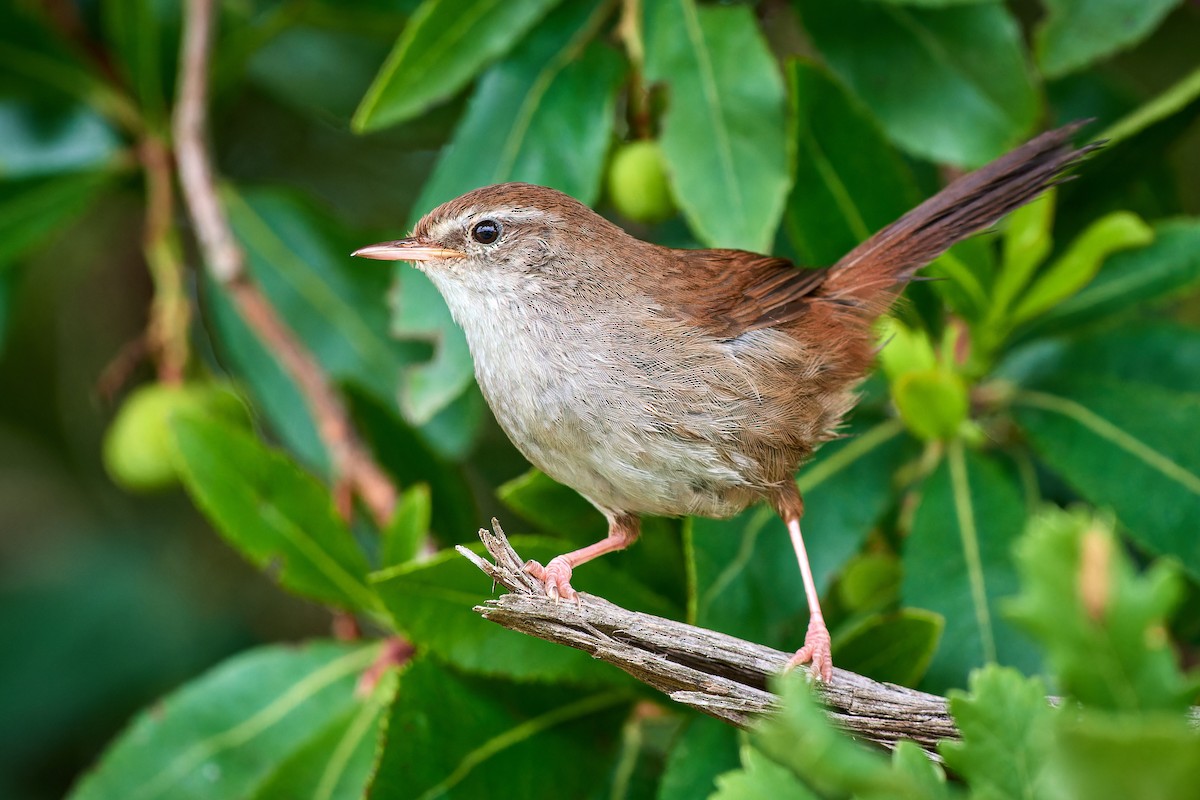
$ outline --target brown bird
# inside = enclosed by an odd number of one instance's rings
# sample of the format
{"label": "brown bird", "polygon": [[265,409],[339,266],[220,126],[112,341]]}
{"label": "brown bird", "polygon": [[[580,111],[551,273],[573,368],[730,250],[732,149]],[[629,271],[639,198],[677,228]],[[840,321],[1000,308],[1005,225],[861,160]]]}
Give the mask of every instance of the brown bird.
{"label": "brown bird", "polygon": [[1092,147],[1074,149],[1069,142],[1077,124],[1048,132],[952,184],[864,242],[830,268],[801,270],[785,259],[730,249],[675,250],[639,240],[564,193],[540,186],[512,182],[481,188],[441,205],[421,219],[410,238],[363,247],[354,256],[414,262],[438,287],[469,343],[480,388],[503,429],[531,463],[556,480],[576,489],[606,516],[610,529],[604,540],[525,569],[544,583],[548,597],[573,598],[571,571],[586,561],[630,545],[639,535],[639,514],[727,517],[764,498],[786,522],[799,564],[811,617],[805,640],[788,665],[811,662],[813,674],[828,682],[832,674],[830,641],[799,527],[804,505],[793,475],[819,444],[833,437],[874,357],[871,322],[887,310],[912,274],[957,242],[1038,196]]}

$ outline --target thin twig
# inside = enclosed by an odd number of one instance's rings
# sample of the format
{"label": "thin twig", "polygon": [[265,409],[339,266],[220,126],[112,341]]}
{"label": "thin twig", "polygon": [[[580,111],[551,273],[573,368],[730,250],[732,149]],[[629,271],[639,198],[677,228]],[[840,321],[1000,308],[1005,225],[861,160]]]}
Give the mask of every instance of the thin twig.
{"label": "thin twig", "polygon": [[[781,671],[791,655],[713,631],[619,607],[599,597],[580,593],[581,602],[555,602],[545,597],[541,584],[523,570],[524,563],[511,546],[495,519],[492,531],[481,530],[479,534],[492,562],[461,546],[457,550],[509,592],[474,608],[482,616],[505,627],[582,650],[623,669],[637,679],[668,694],[674,700],[743,728],[756,716],[773,708],[777,698],[767,690],[768,677]],[[831,719],[852,734],[888,747],[903,739],[913,740],[935,756],[936,741],[959,737],[944,698],[873,680],[835,667],[833,681],[820,689]]]}
{"label": "thin twig", "polygon": [[[389,522],[396,503],[396,488],[355,435],[348,412],[321,367],[277,313],[248,274],[244,252],[237,241],[219,198],[206,139],[210,57],[215,19],[213,0],[188,0],[186,11],[184,42],[181,55],[180,84],[173,122],[178,170],[184,196],[208,270],[231,295],[246,322],[278,358],[295,381],[317,423],[318,433],[330,456],[336,496],[347,497],[349,489],[360,497],[380,526]],[[349,513],[348,502],[340,510]]]}

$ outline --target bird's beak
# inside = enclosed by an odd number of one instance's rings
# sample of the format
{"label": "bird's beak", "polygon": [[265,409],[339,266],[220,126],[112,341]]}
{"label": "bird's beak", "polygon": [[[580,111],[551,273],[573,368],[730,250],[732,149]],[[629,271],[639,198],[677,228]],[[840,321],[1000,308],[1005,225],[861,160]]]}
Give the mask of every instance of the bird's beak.
{"label": "bird's beak", "polygon": [[416,238],[407,238],[401,240],[379,243],[363,247],[353,252],[352,256],[377,260],[423,262],[447,259],[464,258],[465,254],[456,250],[431,245]]}

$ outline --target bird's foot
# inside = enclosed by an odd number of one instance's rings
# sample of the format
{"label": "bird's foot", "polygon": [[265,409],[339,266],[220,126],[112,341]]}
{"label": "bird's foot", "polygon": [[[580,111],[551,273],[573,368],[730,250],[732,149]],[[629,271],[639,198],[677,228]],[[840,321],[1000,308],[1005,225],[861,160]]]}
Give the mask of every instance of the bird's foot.
{"label": "bird's foot", "polygon": [[561,598],[578,601],[578,594],[571,586],[569,582],[572,574],[572,567],[564,556],[557,556],[549,561],[545,567],[536,561],[530,560],[524,566],[524,570],[543,583],[547,597],[556,601]]}
{"label": "bird's foot", "polygon": [[832,675],[831,640],[829,632],[821,616],[814,614],[810,619],[805,639],[805,644],[790,658],[785,667],[785,671],[789,671],[799,665],[806,663],[810,664],[810,675],[817,680],[827,683],[831,681]]}

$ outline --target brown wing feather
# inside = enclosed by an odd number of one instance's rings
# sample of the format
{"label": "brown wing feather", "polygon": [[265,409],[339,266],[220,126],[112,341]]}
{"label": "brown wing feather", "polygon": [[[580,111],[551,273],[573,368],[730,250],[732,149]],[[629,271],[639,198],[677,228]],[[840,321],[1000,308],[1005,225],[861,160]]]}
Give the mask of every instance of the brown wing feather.
{"label": "brown wing feather", "polygon": [[736,336],[749,331],[788,324],[803,316],[814,295],[824,282],[827,274],[826,269],[800,269],[787,259],[770,257],[739,250],[715,249],[678,251],[671,277],[689,286],[689,302],[679,307],[680,311],[718,336]]}

